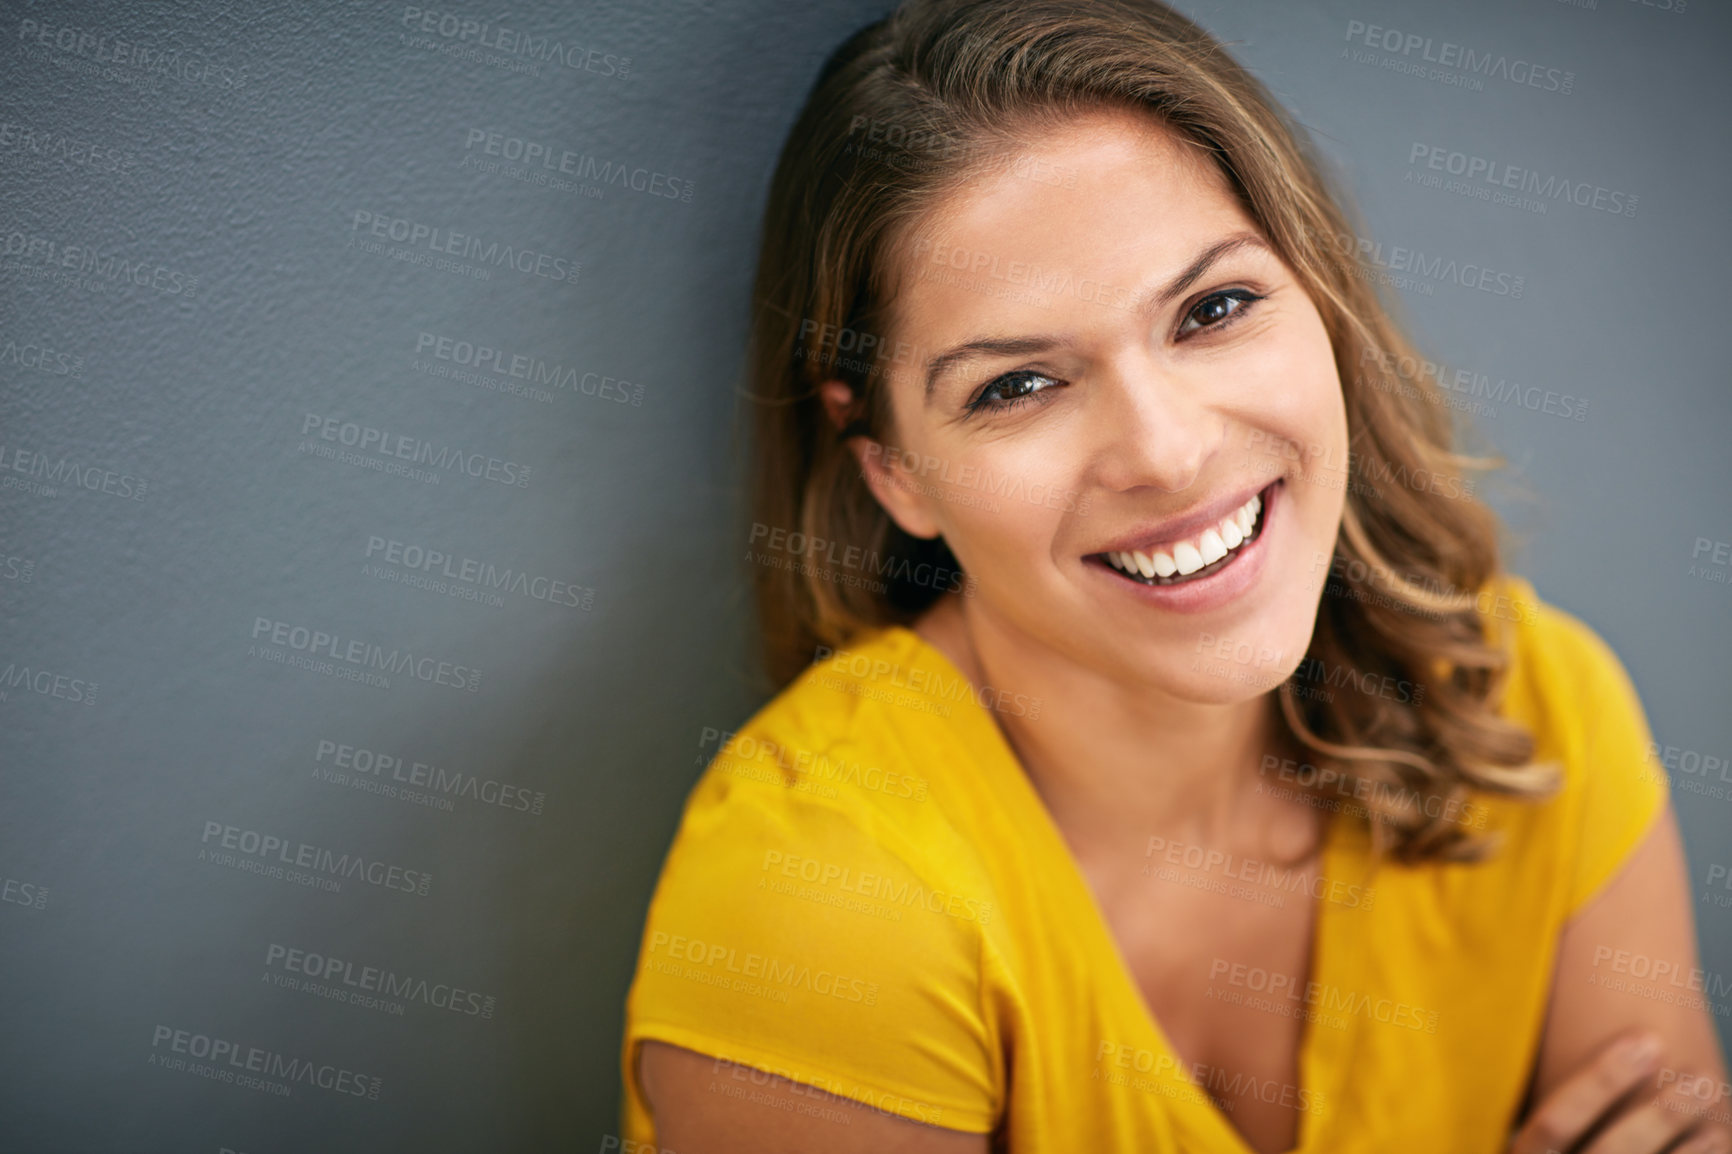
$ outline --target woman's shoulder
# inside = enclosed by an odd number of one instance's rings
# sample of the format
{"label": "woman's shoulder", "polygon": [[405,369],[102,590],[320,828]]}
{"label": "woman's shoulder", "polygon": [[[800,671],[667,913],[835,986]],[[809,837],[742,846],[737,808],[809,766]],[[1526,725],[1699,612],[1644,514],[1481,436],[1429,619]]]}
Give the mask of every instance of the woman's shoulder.
{"label": "woman's shoulder", "polygon": [[751,803],[790,812],[827,807],[876,834],[905,842],[909,853],[934,859],[934,868],[944,868],[944,856],[961,848],[949,823],[979,790],[970,772],[981,751],[973,747],[979,719],[957,716],[976,708],[968,682],[912,630],[893,625],[871,631],[838,648],[818,646],[808,667],[734,731],[712,734],[715,754],[688,799],[688,809]]}
{"label": "woman's shoulder", "polygon": [[1579,616],[1541,597],[1529,579],[1506,573],[1487,585],[1479,596],[1478,609],[1487,624],[1490,639],[1510,655],[1504,703],[1506,713],[1536,730],[1536,738],[1549,739],[1563,747],[1556,751],[1578,761],[1584,738],[1607,723],[1631,722],[1631,708],[1640,713],[1640,699],[1621,659],[1601,634]]}
{"label": "woman's shoulder", "polygon": [[716,889],[730,870],[749,879],[752,889],[795,889],[812,902],[847,905],[867,916],[898,922],[901,911],[938,895],[965,894],[970,909],[992,906],[978,846],[959,829],[946,798],[958,796],[953,776],[963,774],[943,716],[920,707],[927,701],[911,688],[933,664],[914,633],[893,627],[878,630],[839,650],[820,649],[807,669],[733,732],[715,735],[716,751],[688,797],[655,900],[664,906],[722,900]]}
{"label": "woman's shoulder", "polygon": [[812,664],[732,732],[706,731],[716,752],[693,791],[692,802],[718,803],[745,795],[767,803],[828,803],[863,820],[879,810],[900,817],[911,804],[928,800],[932,766],[941,763],[918,752],[928,749],[932,716],[920,711],[918,702],[898,700],[898,690],[917,663],[918,639],[911,631],[892,627],[873,631],[841,650],[818,646]]}
{"label": "woman's shoulder", "polygon": [[[628,1005],[627,1044],[649,1037],[774,1072],[916,1120],[974,1130],[989,1129],[1001,1094],[981,988],[982,931],[995,907],[926,787],[926,779],[884,727],[901,724],[872,701],[825,686],[817,663],[721,743],[688,800],[651,901]],[[875,635],[847,653],[890,665],[909,648],[906,637]]]}
{"label": "woman's shoulder", "polygon": [[898,702],[895,691],[906,688],[923,648],[918,635],[905,627],[889,626],[864,632],[841,647],[816,646],[809,665],[739,728],[740,735],[780,736],[807,749],[842,745],[893,752],[900,731],[917,722],[916,717],[896,718],[882,708],[889,704],[913,704],[907,701]]}
{"label": "woman's shoulder", "polygon": [[1665,805],[1669,793],[1665,771],[1653,757],[1652,737],[1641,698],[1623,662],[1602,635],[1580,617],[1542,598],[1528,579],[1506,574],[1488,585],[1478,600],[1492,640],[1510,654],[1500,713],[1528,729],[1535,739],[1534,761],[1556,765],[1560,775],[1558,794],[1541,806],[1505,801],[1496,808],[1526,815],[1530,835],[1548,829],[1569,864],[1564,900],[1566,912],[1574,912],[1604,885],[1637,845]]}

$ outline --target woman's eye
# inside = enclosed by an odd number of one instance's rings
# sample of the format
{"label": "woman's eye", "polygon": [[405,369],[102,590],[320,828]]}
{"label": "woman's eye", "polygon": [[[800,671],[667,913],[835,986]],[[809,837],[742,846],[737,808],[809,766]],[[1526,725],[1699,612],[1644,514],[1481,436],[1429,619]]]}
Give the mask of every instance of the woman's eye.
{"label": "woman's eye", "polygon": [[[1028,370],[1019,370],[999,376],[987,384],[965,408],[970,413],[983,409],[1004,411],[1028,400],[1045,400],[1050,392],[1049,386],[1058,382],[1044,374]],[[1036,384],[1045,381],[1045,386]]]}
{"label": "woman's eye", "polygon": [[1180,327],[1181,335],[1208,327],[1221,327],[1236,320],[1249,311],[1251,303],[1265,298],[1248,290],[1236,289],[1209,295],[1200,300],[1189,312]]}

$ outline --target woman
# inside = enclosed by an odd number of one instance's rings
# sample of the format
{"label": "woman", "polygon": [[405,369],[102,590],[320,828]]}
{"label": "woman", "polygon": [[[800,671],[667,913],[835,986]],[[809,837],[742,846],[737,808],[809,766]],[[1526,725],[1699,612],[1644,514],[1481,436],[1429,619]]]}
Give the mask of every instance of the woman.
{"label": "woman", "polygon": [[1197,27],[1151,0],[911,2],[850,39],[827,64],[780,158],[766,214],[752,338],[759,480],[752,542],[768,666],[783,688],[720,752],[693,791],[652,903],[626,1017],[623,1147],[679,1151],[1635,1151],[1728,1149],[1721,1057],[1699,993],[1663,997],[1634,974],[1700,977],[1679,840],[1635,691],[1598,635],[1498,569],[1495,522],[1476,500],[1432,381],[1338,241],[1353,232],[1311,158],[1266,92]]}

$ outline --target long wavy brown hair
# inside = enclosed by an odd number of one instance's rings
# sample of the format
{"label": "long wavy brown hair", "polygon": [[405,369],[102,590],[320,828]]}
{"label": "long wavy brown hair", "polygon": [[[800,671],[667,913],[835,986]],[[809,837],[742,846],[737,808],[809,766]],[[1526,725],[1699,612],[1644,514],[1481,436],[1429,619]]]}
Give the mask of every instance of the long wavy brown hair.
{"label": "long wavy brown hair", "polygon": [[[1558,787],[1556,767],[1532,764],[1533,736],[1496,713],[1509,658],[1491,639],[1475,598],[1499,575],[1497,519],[1473,494],[1471,473],[1499,463],[1454,452],[1452,422],[1432,370],[1399,328],[1364,262],[1343,198],[1306,139],[1266,90],[1199,26],[1153,0],[912,0],[851,36],[826,62],[779,156],[764,216],[747,363],[753,409],[754,531],[773,526],[804,541],[856,547],[883,581],[839,581],[820,564],[753,566],[766,669],[778,687],[800,674],[821,645],[840,647],[874,627],[911,623],[945,588],[906,575],[958,570],[947,545],[903,534],[872,495],[817,396],[820,381],[838,378],[853,389],[857,431],[882,442],[890,426],[886,370],[897,348],[886,328],[913,229],[945,195],[1013,161],[1029,134],[1090,108],[1138,108],[1213,159],[1261,233],[1307,289],[1331,337],[1350,430],[1349,482],[1329,583],[1305,662],[1277,691],[1289,733],[1337,783],[1372,782],[1359,815],[1370,827],[1375,850],[1405,861],[1482,859],[1496,843],[1470,833],[1455,815],[1472,792],[1539,799]],[[1424,687],[1423,693],[1318,693],[1303,684],[1321,669]]]}

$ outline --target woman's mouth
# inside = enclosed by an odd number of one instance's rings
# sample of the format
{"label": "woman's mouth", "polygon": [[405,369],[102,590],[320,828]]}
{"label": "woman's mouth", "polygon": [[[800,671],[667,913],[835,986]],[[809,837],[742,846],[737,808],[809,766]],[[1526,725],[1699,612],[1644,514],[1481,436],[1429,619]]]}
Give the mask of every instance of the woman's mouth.
{"label": "woman's mouth", "polygon": [[1264,513],[1268,496],[1279,482],[1275,482],[1250,498],[1246,503],[1214,524],[1186,538],[1143,550],[1103,552],[1092,556],[1122,576],[1141,585],[1158,586],[1178,585],[1203,579],[1231,565],[1261,533],[1266,519]]}

